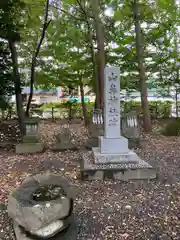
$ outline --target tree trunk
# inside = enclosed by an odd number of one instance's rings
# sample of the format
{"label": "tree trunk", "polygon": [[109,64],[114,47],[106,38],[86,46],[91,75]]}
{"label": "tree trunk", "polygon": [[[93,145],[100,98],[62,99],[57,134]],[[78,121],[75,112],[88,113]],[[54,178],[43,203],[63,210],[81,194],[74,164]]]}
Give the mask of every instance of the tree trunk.
{"label": "tree trunk", "polygon": [[176,118],[178,118],[178,88],[176,85],[175,90],[175,98],[176,112]]}
{"label": "tree trunk", "polygon": [[18,61],[16,48],[15,43],[10,40],[7,42],[9,43],[9,47],[11,52],[12,63],[13,67],[14,83],[15,88],[16,102],[16,107],[17,111],[18,119],[21,135],[22,137],[25,133],[25,128],[24,117],[24,113],[22,101],[21,86],[20,76],[18,68]]}
{"label": "tree trunk", "polygon": [[144,131],[147,132],[151,132],[152,130],[150,113],[149,108],[148,98],[147,80],[147,76],[145,71],[144,60],[144,48],[142,38],[142,32],[140,22],[140,16],[139,5],[138,0],[134,0],[134,18],[135,24],[136,44],[136,51],[138,63],[138,68],[140,80],[141,96],[141,102],[143,113]]}
{"label": "tree trunk", "polygon": [[88,24],[89,28],[89,33],[91,53],[91,57],[93,65],[93,82],[95,82],[94,86],[95,86],[96,103],[96,108],[101,108],[101,102],[100,97],[101,99],[100,93],[100,89],[99,78],[97,72],[97,63],[95,55],[94,46],[92,37],[92,33],[89,25]]}
{"label": "tree trunk", "polygon": [[35,75],[35,71],[36,59],[34,60],[33,58],[31,68],[31,72],[30,87],[30,92],[27,105],[26,110],[26,116],[29,117],[29,113],[32,99],[33,95],[34,88],[33,90],[34,85]]}
{"label": "tree trunk", "polygon": [[[97,73],[98,73],[97,64],[95,53],[93,39],[93,35],[92,30],[91,23],[89,19],[89,14],[87,14],[86,10],[85,10],[83,5],[80,0],[77,0],[77,2],[80,8],[84,15],[88,31],[89,43],[90,45],[91,57],[93,65],[93,80],[94,86],[93,86],[95,91],[94,91],[96,96],[95,107],[96,108],[101,108],[100,103],[101,103],[100,98],[100,86],[99,77]],[[92,1],[91,4],[93,4]]]}
{"label": "tree trunk", "polygon": [[88,124],[87,113],[86,105],[84,99],[84,88],[82,80],[82,76],[80,76],[80,88],[81,98],[82,110],[84,121],[85,126],[89,125]]}
{"label": "tree trunk", "polygon": [[44,22],[43,24],[41,37],[37,45],[37,47],[33,55],[31,65],[31,71],[30,88],[30,94],[28,100],[26,111],[26,116],[29,116],[29,112],[32,99],[33,95],[33,91],[35,79],[35,71],[37,62],[37,58],[39,54],[40,49],[43,41],[45,37],[46,31],[51,21],[48,22],[48,18],[49,4],[49,0],[46,0],[46,7],[45,11]]}
{"label": "tree trunk", "polygon": [[104,101],[104,76],[105,58],[104,40],[104,31],[102,23],[100,17],[100,1],[98,0],[91,0],[91,5],[93,13],[94,19],[94,23],[96,31],[97,42],[98,52],[98,57],[99,73],[99,77],[100,95],[100,106],[103,111]]}
{"label": "tree trunk", "polygon": [[176,31],[174,31],[174,51],[177,59],[175,63],[176,74],[175,85],[175,93],[176,109],[176,118],[179,118],[179,105],[178,100],[179,88],[179,84],[178,84],[180,79],[179,78],[179,62],[177,61],[178,59],[178,44]]}

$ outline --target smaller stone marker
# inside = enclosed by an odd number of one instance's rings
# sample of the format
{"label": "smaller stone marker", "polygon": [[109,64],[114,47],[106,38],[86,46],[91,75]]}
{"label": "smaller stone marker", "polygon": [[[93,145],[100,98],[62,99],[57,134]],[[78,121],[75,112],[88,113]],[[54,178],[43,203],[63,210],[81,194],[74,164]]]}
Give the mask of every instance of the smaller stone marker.
{"label": "smaller stone marker", "polygon": [[140,128],[137,115],[136,112],[132,111],[131,112],[124,114],[122,121],[122,135],[128,139],[129,143],[129,147],[130,149],[140,147]]}
{"label": "smaller stone marker", "polygon": [[60,133],[56,134],[56,136],[55,136],[57,141],[56,142],[52,147],[53,152],[54,151],[58,151],[73,150],[77,150],[76,146],[72,143],[72,140],[73,136],[70,130],[70,126],[68,120],[67,122],[61,125],[61,129]]}
{"label": "smaller stone marker", "polygon": [[24,154],[39,153],[43,152],[44,148],[44,143],[42,143],[40,142],[40,138],[38,133],[39,119],[33,118],[29,119],[26,119],[25,121],[26,133],[24,137],[23,135],[23,142],[19,144],[16,145],[16,153],[19,154]]}
{"label": "smaller stone marker", "polygon": [[98,140],[99,136],[103,136],[104,134],[104,124],[103,113],[101,109],[94,109],[92,112],[92,119],[90,123],[89,129],[90,137],[87,142],[86,145],[87,148],[92,149],[92,147],[98,147]]}

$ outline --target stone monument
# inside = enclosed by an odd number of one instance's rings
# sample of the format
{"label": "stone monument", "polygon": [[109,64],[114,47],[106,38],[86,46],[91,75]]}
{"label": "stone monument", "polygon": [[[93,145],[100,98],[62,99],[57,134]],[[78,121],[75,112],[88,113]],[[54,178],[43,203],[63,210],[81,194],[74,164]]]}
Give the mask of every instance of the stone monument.
{"label": "stone monument", "polygon": [[105,67],[105,89],[104,94],[105,98],[104,105],[104,121],[105,135],[99,137],[99,148],[93,148],[94,158],[96,164],[115,163],[127,163],[133,162],[131,163],[137,162],[138,156],[132,151],[128,149],[128,139],[122,136],[121,137],[120,110],[120,82],[119,75],[120,77],[120,72],[119,68],[115,67]]}
{"label": "stone monument", "polygon": [[92,151],[86,152],[82,152],[82,160],[80,168],[81,176],[84,180],[85,176],[89,180],[103,180],[107,178],[111,178],[119,180],[140,179],[151,179],[156,177],[156,173],[154,168],[143,160],[139,158],[137,154],[128,148],[128,139],[121,135],[121,130],[120,97],[120,69],[117,67],[105,67],[104,88],[104,132],[105,132],[104,136],[99,136],[98,147],[92,148]]}

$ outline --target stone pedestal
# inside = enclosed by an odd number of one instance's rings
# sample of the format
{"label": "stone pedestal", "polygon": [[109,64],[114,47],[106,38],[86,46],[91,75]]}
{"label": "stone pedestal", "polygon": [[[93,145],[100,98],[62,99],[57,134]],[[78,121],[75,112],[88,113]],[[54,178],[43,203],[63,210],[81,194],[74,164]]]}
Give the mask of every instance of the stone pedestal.
{"label": "stone pedestal", "polygon": [[128,145],[128,141],[125,137],[113,138],[108,138],[100,136],[99,139],[99,144],[100,150],[102,154],[127,154],[129,152]]}
{"label": "stone pedestal", "polygon": [[[80,163],[80,167],[81,179],[90,181],[95,180],[100,180],[102,181],[110,179],[113,180],[120,180],[124,181],[133,180],[137,180],[152,179],[156,178],[156,169],[155,169],[149,164],[143,160],[138,157],[137,162],[133,163],[130,162],[112,163],[98,164],[94,162],[95,158],[91,151],[86,152],[88,151],[81,153],[82,158]],[[110,156],[109,159],[111,159]],[[113,161],[115,160],[114,158]]]}
{"label": "stone pedestal", "polygon": [[19,154],[27,154],[40,153],[44,151],[45,147],[44,143],[40,143],[39,141],[40,139],[38,135],[25,135],[23,138],[23,143],[17,144],[16,147],[16,153]]}
{"label": "stone pedestal", "polygon": [[[148,164],[144,161],[139,158],[135,152],[131,151],[128,147],[128,139],[122,136],[121,135],[121,128],[120,124],[121,120],[120,111],[120,72],[119,68],[115,67],[106,67],[105,70],[104,97],[105,95],[104,116],[104,124],[105,132],[104,136],[99,136],[98,147],[92,148],[92,151],[89,155],[85,153],[82,154],[82,159],[81,170],[82,178],[87,177],[88,180],[103,180],[110,177],[111,178],[119,180],[138,179],[150,179],[155,178],[156,174],[154,169]],[[88,155],[90,159],[86,159]]]}
{"label": "stone pedestal", "polygon": [[93,152],[94,159],[94,163],[96,164],[123,163],[133,163],[137,162],[138,157],[136,153],[135,153],[129,149],[128,148],[128,140],[125,138],[121,136],[120,138],[106,138],[102,136],[100,137],[99,138],[99,147],[97,148],[92,148]]}
{"label": "stone pedestal", "polygon": [[27,154],[40,153],[44,151],[45,147],[43,143],[21,143],[17,145],[16,146],[16,153],[19,154]]}

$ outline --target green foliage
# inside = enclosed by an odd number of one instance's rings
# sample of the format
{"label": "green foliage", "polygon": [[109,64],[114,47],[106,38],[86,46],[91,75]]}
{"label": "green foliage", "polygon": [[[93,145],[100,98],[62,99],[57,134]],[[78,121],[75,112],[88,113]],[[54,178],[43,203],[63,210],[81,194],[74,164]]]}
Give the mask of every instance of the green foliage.
{"label": "green foliage", "polygon": [[[150,111],[151,115],[151,118],[169,118],[171,113],[171,107],[172,103],[169,101],[153,101],[149,102]],[[140,102],[132,101],[129,101],[122,103],[122,107],[126,113],[130,112],[131,111],[136,111],[140,116],[142,113],[141,104]]]}
{"label": "green foliage", "polygon": [[25,26],[24,25],[22,22],[22,17],[24,16],[23,11],[25,5],[23,1],[24,0],[4,0],[0,2],[0,37],[8,40],[15,41],[20,41],[20,29]]}
{"label": "green foliage", "polygon": [[4,41],[0,41],[0,84],[0,96],[10,96],[12,95],[14,91],[12,75],[11,66],[11,58],[9,50],[7,45]]}
{"label": "green foliage", "polygon": [[[91,52],[92,42],[94,46],[96,54],[97,52],[95,41],[92,11],[88,1],[64,0],[59,4],[58,0],[52,0],[50,4],[49,16],[52,21],[47,32],[45,43],[40,52],[38,59],[38,69],[36,73],[36,80],[35,84],[42,87],[51,88],[59,86],[67,86],[72,85],[76,88],[81,78],[84,84],[88,84],[94,91],[93,66]],[[171,0],[163,1],[157,1],[157,4],[153,4],[147,1],[143,0],[140,7],[141,17],[145,25],[143,32],[145,55],[145,63],[147,70],[149,79],[153,79],[155,86],[174,85],[175,81],[177,82],[177,64],[179,60],[175,43],[174,38],[177,32],[177,28],[179,16],[179,8],[175,5],[173,5]],[[110,0],[108,1],[101,1],[101,19],[104,26],[105,34],[106,64],[120,66],[121,70],[121,88],[129,90],[135,89],[139,90],[139,78],[137,66],[133,12],[131,1],[125,0],[118,4],[118,0]],[[44,0],[33,1],[29,0],[24,0],[25,5],[24,10],[24,14],[21,18],[23,27],[20,32],[22,40],[19,44],[19,56],[24,59],[20,67],[30,69],[32,57],[42,26],[42,16],[44,12]],[[20,0],[7,0],[17,4],[21,2]],[[111,9],[112,11],[111,16],[107,11]],[[29,83],[29,76],[25,80]],[[88,29],[88,25],[91,31],[91,35]],[[112,48],[112,42],[116,47]],[[49,57],[48,61],[44,58]]]}
{"label": "green foliage", "polygon": [[[38,112],[42,114],[43,111],[53,111],[53,109],[57,111],[62,115],[61,117],[67,116],[71,108],[71,117],[73,118],[78,117],[82,117],[82,107],[81,103],[77,102],[65,102],[63,103],[49,103],[45,104],[38,108],[35,108],[35,112],[38,113]],[[91,115],[91,113],[93,109],[94,105],[94,103],[89,103],[91,102],[87,103],[86,102],[87,115],[88,119]]]}
{"label": "green foliage", "polygon": [[[48,28],[46,38],[40,51],[38,58],[35,84],[42,87],[51,88],[59,86],[77,87],[81,81],[91,87],[94,92],[95,86],[93,77],[92,45],[94,48],[95,58],[97,54],[95,30],[92,11],[88,1],[66,0],[62,0],[60,5],[58,0],[54,0],[50,2],[49,18],[52,20]],[[150,1],[142,0],[140,7],[140,16],[143,23],[142,32],[145,52],[144,60],[149,82],[152,82],[155,87],[160,86],[162,90],[166,87],[173,86],[177,83],[179,84],[179,68],[180,56],[178,47],[180,43],[179,32],[177,31],[180,17],[179,5],[175,5],[173,0],[158,0],[155,5]],[[135,39],[135,34],[132,1],[125,0],[120,3],[116,0],[102,0],[101,3],[101,20],[104,26],[105,36],[106,64],[120,66],[121,72],[121,88],[130,91],[134,89],[140,90],[139,77],[137,66]],[[18,42],[18,56],[24,60],[20,64],[21,68],[30,69],[33,54],[39,38],[42,27],[42,17],[44,13],[45,1],[41,0],[34,1],[30,0],[0,0],[0,35],[4,38],[13,38],[17,40],[21,38],[21,42]],[[165,103],[150,102],[151,116],[168,116],[170,111],[169,105],[165,107]],[[29,82],[29,75],[25,80],[28,85]],[[141,112],[140,105],[137,109]],[[167,113],[163,110],[168,108]]]}
{"label": "green foliage", "polygon": [[[63,103],[51,103],[45,104],[40,107],[35,109],[42,112],[47,110],[50,111],[53,109],[63,113],[68,113],[68,112],[71,107],[72,112],[72,116],[75,117],[79,116],[82,117],[82,107],[80,102],[75,102],[71,104],[67,102]],[[153,101],[149,102],[150,106],[151,116],[153,118],[169,118],[171,113],[171,107],[172,103],[168,101],[162,102],[164,101]],[[125,109],[123,111],[127,113],[133,110],[137,112],[137,113],[141,115],[142,113],[141,106],[140,102],[132,101],[129,101],[125,102],[121,102],[121,109]],[[87,117],[90,118],[92,117],[92,113],[94,106],[94,102],[87,102],[89,103],[85,103],[87,111]]]}
{"label": "green foliage", "polygon": [[0,99],[0,108],[2,111],[11,110],[12,109],[12,105],[9,100],[11,99],[6,98],[1,96]]}
{"label": "green foliage", "polygon": [[180,136],[180,119],[174,119],[172,120],[168,123],[167,124],[163,130],[163,132],[162,130],[163,135],[168,136]]}
{"label": "green foliage", "polygon": [[9,102],[10,98],[14,92],[13,79],[12,80],[11,64],[11,60],[9,51],[7,45],[4,41],[0,41],[0,84],[0,109],[4,111],[5,110],[6,110],[10,107],[10,103]]}

